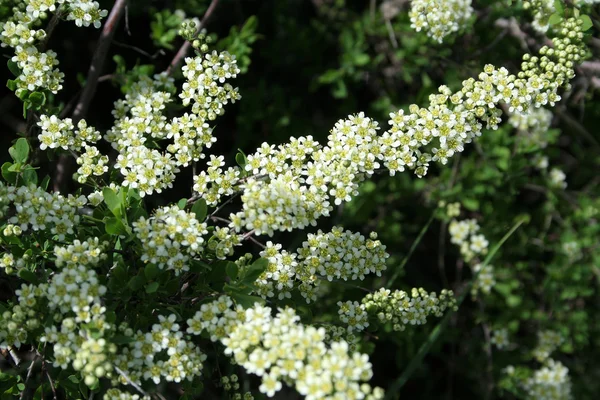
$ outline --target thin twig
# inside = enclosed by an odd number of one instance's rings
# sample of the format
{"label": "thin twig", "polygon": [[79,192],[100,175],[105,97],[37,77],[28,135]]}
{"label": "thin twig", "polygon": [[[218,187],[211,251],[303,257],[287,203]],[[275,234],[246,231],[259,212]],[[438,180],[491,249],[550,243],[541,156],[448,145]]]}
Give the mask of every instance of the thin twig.
{"label": "thin twig", "polygon": [[127,383],[133,387],[144,396],[148,396],[148,394],[138,385],[129,378],[126,373],[116,366],[114,366],[114,368],[127,382]]}
{"label": "thin twig", "polygon": [[34,365],[37,360],[37,354],[33,359],[29,367],[28,368],[26,378],[24,382],[25,387],[23,389],[21,392],[20,397],[21,400],[24,399],[25,395],[25,394],[27,391],[27,384],[32,374],[33,369]]}
{"label": "thin twig", "polygon": [[[187,54],[191,46],[191,42],[186,40],[180,48],[176,54],[168,67],[165,72],[168,76],[175,70]],[[203,29],[206,23],[214,11],[219,1],[220,0],[212,0],[212,1],[204,15],[196,31],[196,36]]]}
{"label": "thin twig", "polygon": [[152,60],[156,59],[159,55],[162,55],[166,53],[161,49],[160,49],[153,54],[151,54],[145,51],[138,47],[124,43],[119,42],[115,40],[113,40],[113,44],[117,45],[117,46],[130,49],[151,59]]}
{"label": "thin twig", "polygon": [[55,13],[53,15],[47,26],[44,31],[45,31],[46,35],[45,35],[44,39],[40,45],[40,50],[43,51],[45,50],[48,44],[50,38],[54,30],[58,24],[61,16],[62,16],[62,11],[58,8]]}
{"label": "thin twig", "polygon": [[[55,386],[53,381],[49,373],[44,356],[41,354],[36,350],[37,356],[41,357],[42,363],[42,369],[46,376],[49,382],[53,395],[53,400],[57,400],[57,395]],[[45,347],[47,346],[44,346],[44,353],[45,351]]]}

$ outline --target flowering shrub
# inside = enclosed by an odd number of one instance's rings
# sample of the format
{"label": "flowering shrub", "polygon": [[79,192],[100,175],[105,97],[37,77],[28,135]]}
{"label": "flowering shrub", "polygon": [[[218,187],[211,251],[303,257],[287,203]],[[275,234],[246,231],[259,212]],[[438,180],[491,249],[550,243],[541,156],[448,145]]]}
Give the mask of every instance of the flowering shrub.
{"label": "flowering shrub", "polygon": [[[358,109],[334,123],[328,135],[292,135],[240,147],[221,138],[230,110],[244,106],[244,89],[232,86],[252,70],[251,45],[259,38],[254,18],[219,41],[204,29],[220,1],[210,1],[201,20],[181,10],[156,13],[150,37],[157,46],[173,50],[177,32],[184,42],[159,74],[150,63],[129,68],[124,57],[115,55],[116,73],[102,76],[100,72],[121,21],[129,31],[129,10],[125,0],[106,2],[110,12],[94,1],[12,0],[0,9],[0,41],[9,53],[7,87],[22,103],[23,131],[10,146],[0,182],[0,276],[7,289],[0,305],[0,349],[5,357],[0,382],[4,395],[26,397],[130,399],[220,397],[240,399],[300,395],[309,399],[380,399],[394,397],[418,368],[442,333],[449,342],[462,317],[482,322],[483,336],[476,341],[487,353],[484,393],[488,398],[496,391],[524,398],[568,399],[573,396],[575,381],[560,354],[582,350],[596,331],[575,324],[589,315],[572,311],[595,293],[587,288],[594,272],[597,206],[593,185],[574,199],[566,190],[569,177],[552,151],[560,131],[552,132],[553,108],[581,84],[577,77],[591,53],[586,44],[595,13],[589,2],[526,2],[512,7],[533,17],[532,27],[548,37],[529,37],[514,19],[506,30],[533,47],[520,56],[520,68],[486,61],[454,82],[442,83],[404,108],[387,109],[388,129]],[[419,39],[438,45],[473,29],[482,14],[495,14],[498,5],[480,11],[469,1],[412,1],[406,13],[399,2],[389,0],[369,8],[369,19],[382,18],[386,39],[398,48],[396,29],[411,27]],[[70,20],[75,26],[101,29],[85,82],[72,104],[58,100],[72,84],[58,67],[61,53],[50,50],[52,34]],[[401,191],[382,188],[377,193],[390,192],[383,201],[363,200],[382,182],[421,192],[433,214],[421,231],[409,236],[395,228],[400,215],[384,208],[373,220],[361,207],[393,201]],[[411,257],[435,220],[440,226],[438,265],[442,283],[406,277]],[[522,186],[548,197],[541,210],[525,215],[496,216],[493,205],[480,206],[488,194],[501,198],[505,180],[512,185],[506,201]],[[352,46],[352,34],[340,35],[351,56],[318,78],[319,84],[335,84],[334,98],[347,97],[345,80],[361,68],[387,68]],[[377,376],[388,360],[380,345],[393,345],[411,355],[403,374]],[[112,80],[121,92],[106,112],[95,115],[90,106],[101,81]],[[455,283],[450,283],[445,258],[446,234],[457,249]],[[541,292],[544,301],[557,293],[559,283],[568,286],[563,302],[535,308]],[[341,4],[315,5],[323,14],[347,23]],[[535,245],[550,253],[548,265],[537,266],[539,258],[522,256]],[[502,247],[516,236],[538,238],[510,251]],[[545,283],[518,297],[519,280]],[[346,228],[359,213],[366,219],[360,232]],[[522,356],[496,360],[491,351],[509,353],[517,349]],[[133,45],[120,43],[154,61],[158,58]],[[399,236],[414,244],[396,248]],[[380,41],[383,31],[364,30]],[[537,342],[518,337],[533,334]],[[463,264],[470,266],[463,281]]]}

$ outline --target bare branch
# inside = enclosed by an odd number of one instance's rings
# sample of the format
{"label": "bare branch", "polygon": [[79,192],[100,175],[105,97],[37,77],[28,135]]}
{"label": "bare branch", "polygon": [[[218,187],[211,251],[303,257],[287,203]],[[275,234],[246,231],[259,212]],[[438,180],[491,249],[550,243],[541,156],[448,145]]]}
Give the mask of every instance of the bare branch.
{"label": "bare branch", "polygon": [[73,120],[75,124],[86,115],[92,99],[95,93],[99,77],[111,43],[116,31],[117,26],[124,13],[125,7],[127,0],[116,0],[114,5],[105,23],[89,68],[86,83],[78,103],[73,114]]}

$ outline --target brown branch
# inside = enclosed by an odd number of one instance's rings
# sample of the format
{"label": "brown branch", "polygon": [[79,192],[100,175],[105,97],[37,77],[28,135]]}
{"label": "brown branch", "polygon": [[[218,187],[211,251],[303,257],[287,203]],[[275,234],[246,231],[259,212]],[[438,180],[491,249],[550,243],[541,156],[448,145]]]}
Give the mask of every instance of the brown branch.
{"label": "brown branch", "polygon": [[[52,379],[48,370],[44,356],[38,351],[36,349],[36,352],[37,356],[41,357],[42,365],[42,370],[45,374],[49,382],[53,395],[53,400],[57,400],[57,396],[56,389],[55,385]],[[44,347],[44,354],[45,352],[46,344]]]}
{"label": "brown branch", "polygon": [[81,119],[85,117],[92,99],[95,93],[99,77],[111,43],[116,31],[117,26],[124,13],[125,7],[127,0],[116,0],[114,5],[105,23],[89,68],[86,83],[78,103],[73,114],[73,121],[75,124]]}
{"label": "brown branch", "polygon": [[[186,40],[180,48],[176,54],[168,67],[165,72],[168,76],[175,70],[187,54],[191,46],[191,42]],[[196,35],[200,33],[200,32],[204,27],[217,6],[219,0],[212,0],[199,25],[196,31]]]}
{"label": "brown branch", "polygon": [[31,377],[34,365],[37,360],[37,354],[33,359],[30,365],[27,370],[27,374],[24,382],[24,386],[25,386],[21,392],[20,396],[20,400],[24,399],[27,391],[27,386],[28,382]]}
{"label": "brown branch", "polygon": [[[91,102],[95,94],[101,71],[104,63],[111,43],[116,31],[117,26],[124,13],[125,7],[127,0],[116,0],[114,5],[105,23],[101,34],[89,68],[86,82],[73,113],[72,118],[75,125],[82,119],[85,118]],[[70,170],[69,157],[65,155],[61,155],[57,163],[57,172],[53,187],[55,192],[64,192],[68,175]]]}
{"label": "brown branch", "polygon": [[60,8],[56,10],[44,31],[46,32],[46,36],[45,36],[43,41],[40,46],[40,50],[43,51],[45,50],[48,44],[50,38],[54,30],[58,24],[61,16],[62,16],[62,12]]}

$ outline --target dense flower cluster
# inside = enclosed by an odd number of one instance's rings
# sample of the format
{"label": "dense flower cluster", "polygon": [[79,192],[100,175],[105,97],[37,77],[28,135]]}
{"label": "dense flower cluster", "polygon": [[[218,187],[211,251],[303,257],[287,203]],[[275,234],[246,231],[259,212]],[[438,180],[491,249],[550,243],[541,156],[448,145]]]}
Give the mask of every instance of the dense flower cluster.
{"label": "dense flower cluster", "polygon": [[108,12],[99,8],[99,3],[95,1],[85,0],[22,0],[9,20],[0,23],[0,44],[4,47],[9,46],[15,50],[15,55],[11,61],[15,63],[21,72],[16,80],[16,95],[24,91],[33,91],[43,89],[56,93],[61,89],[64,75],[55,66],[59,64],[54,51],[50,50],[44,52],[39,50],[35,43],[46,38],[46,32],[41,29],[33,29],[42,19],[47,17],[47,12],[60,13],[67,12],[66,20],[74,20],[77,26],[87,26],[91,24],[99,29],[101,19],[106,16]]}
{"label": "dense flower cluster", "polygon": [[309,234],[307,239],[294,254],[281,249],[281,245],[268,242],[266,248],[259,254],[270,261],[266,271],[257,279],[258,293],[265,298],[272,297],[277,293],[280,299],[291,297],[291,290],[297,287],[308,303],[317,299],[316,289],[319,284],[319,278],[329,280],[363,280],[367,274],[375,274],[381,277],[381,272],[385,270],[386,266],[385,262],[389,255],[385,251],[386,247],[377,239],[377,235],[373,232],[367,239],[362,234],[345,231],[340,227],[335,227],[329,232],[325,233],[320,230],[315,234]]}
{"label": "dense flower cluster", "polygon": [[362,299],[362,307],[370,314],[376,316],[381,323],[391,323],[394,331],[401,331],[405,329],[406,325],[421,325],[426,323],[428,315],[433,315],[437,317],[441,317],[446,309],[456,310],[456,300],[452,291],[448,290],[442,290],[439,296],[435,293],[428,293],[422,288],[413,288],[410,294],[401,290],[391,291],[388,289],[382,288],[372,294],[369,294]]}
{"label": "dense flower cluster", "polygon": [[176,275],[189,270],[190,258],[202,253],[205,243],[204,235],[208,235],[207,224],[196,219],[195,215],[180,209],[176,206],[168,206],[156,210],[153,216],[149,218],[142,217],[137,221],[133,222],[134,233],[141,243],[142,251],[141,260],[147,263],[155,264],[161,269],[173,270]]}
{"label": "dense flower cluster", "polygon": [[350,353],[348,343],[341,341],[325,345],[325,329],[302,325],[294,310],[289,308],[279,310],[274,318],[271,314],[271,309],[257,304],[245,310],[240,308],[232,309],[233,303],[229,297],[221,296],[218,300],[204,305],[188,323],[188,333],[199,334],[204,328],[208,331],[213,341],[220,340],[225,347],[225,354],[232,356],[236,363],[242,365],[248,372],[260,376],[263,380],[258,390],[272,398],[282,387],[284,383],[295,388],[301,394],[310,399],[342,399],[353,398],[378,399],[383,397],[383,391],[361,382],[368,381],[372,375],[371,365],[366,354]]}
{"label": "dense flower cluster", "polygon": [[66,234],[72,235],[79,224],[80,218],[77,210],[88,202],[85,196],[75,197],[69,194],[67,198],[57,193],[49,193],[34,185],[17,187],[9,186],[0,188],[2,199],[12,206],[9,210],[14,210],[7,222],[18,226],[24,232],[29,230],[38,231],[47,231],[58,236],[58,240],[64,240]]}
{"label": "dense flower cluster", "polygon": [[533,376],[526,380],[523,384],[524,389],[532,399],[549,400],[567,400],[572,398],[571,391],[571,380],[568,374],[569,370],[561,362],[550,359],[541,368],[535,371]]}
{"label": "dense flower cluster", "polygon": [[418,32],[424,30],[428,36],[441,43],[445,37],[454,32],[458,31],[467,21],[473,13],[473,9],[471,5],[471,0],[412,0],[409,14],[411,22],[411,27]]}
{"label": "dense flower cluster", "polygon": [[[204,147],[209,148],[216,139],[208,122],[223,114],[225,104],[236,102],[240,97],[236,89],[224,81],[236,77],[239,72],[235,58],[226,52],[212,53],[187,59],[183,70],[186,81],[180,94],[184,105],[192,104],[192,112],[169,120],[163,113],[175,90],[173,80],[164,73],[155,75],[153,79],[143,77],[131,87],[124,100],[117,101],[113,113],[117,119],[113,128],[106,133],[105,137],[119,153],[116,166],[124,177],[123,185],[139,189],[142,196],[163,190],[171,186],[180,167],[184,167],[205,157],[202,151]],[[229,170],[222,174],[219,159],[211,159],[213,170],[205,172],[195,179],[194,190],[208,198],[207,203],[214,205],[218,203],[221,195],[234,193],[230,189],[237,180],[238,170]],[[164,153],[145,145],[162,140],[171,140]],[[211,190],[205,191],[209,180],[213,183]]]}
{"label": "dense flower cluster", "polygon": [[126,376],[113,374],[113,384],[119,384],[128,385],[128,379],[139,385],[142,379],[153,381],[156,385],[163,381],[170,382],[180,382],[186,379],[191,381],[196,377],[202,376],[203,364],[207,357],[198,346],[185,338],[180,326],[176,321],[176,316],[172,314],[167,317],[158,315],[159,323],[153,324],[149,333],[139,330],[135,332],[124,323],[118,329],[126,336],[134,339],[111,360],[116,368],[127,372]]}
{"label": "dense flower cluster", "polygon": [[528,398],[544,400],[568,400],[572,399],[571,387],[572,387],[570,376],[568,374],[568,369],[560,362],[548,358],[540,368],[534,371],[532,376],[525,378],[517,375],[515,367],[509,366],[504,369],[505,373],[516,381],[519,387],[523,389],[527,394]]}
{"label": "dense flower cluster", "polygon": [[83,120],[79,121],[76,130],[74,130],[74,124],[70,118],[60,119],[54,115],[50,116],[45,115],[41,115],[38,125],[41,129],[41,133],[37,136],[40,142],[40,149],[44,150],[47,148],[61,148],[65,150],[70,150],[78,152],[83,148],[97,142],[101,137],[100,132],[90,126]]}
{"label": "dense flower cluster", "polygon": [[116,347],[103,339],[103,334],[110,327],[105,318],[105,309],[100,299],[106,292],[107,288],[99,283],[98,275],[93,268],[103,261],[107,256],[103,253],[103,243],[95,238],[82,242],[77,240],[67,247],[56,246],[54,250],[55,264],[58,270],[48,283],[32,284],[22,284],[20,289],[16,291],[18,302],[10,311],[6,311],[0,320],[0,347],[5,348],[13,346],[17,347],[28,338],[29,333],[37,331],[48,312],[57,324],[46,325],[39,340],[52,346],[54,356],[53,365],[65,369],[71,366],[82,374],[87,385],[92,386],[112,369],[107,355],[116,351]]}
{"label": "dense flower cluster", "polygon": [[101,176],[108,171],[108,156],[102,155],[96,147],[92,145],[101,139],[101,133],[88,125],[85,120],[80,120],[75,128],[70,118],[60,119],[55,116],[41,115],[38,125],[41,129],[41,133],[37,136],[40,142],[40,149],[44,150],[48,148],[60,148],[71,151],[73,154],[81,153],[75,160],[80,167],[77,172],[77,180],[81,183],[85,183],[90,176]]}
{"label": "dense flower cluster", "polygon": [[[454,93],[447,86],[441,86],[438,94],[431,94],[428,108],[411,105],[407,114],[402,110],[391,114],[391,128],[382,134],[377,134],[378,123],[360,113],[338,121],[328,137],[327,147],[314,143],[311,137],[296,139],[277,147],[263,144],[257,153],[248,156],[246,170],[252,174],[241,184],[243,209],[229,217],[235,230],[253,230],[258,234],[302,228],[315,223],[317,218],[329,215],[333,204],[337,205],[350,200],[357,192],[357,185],[383,165],[392,175],[410,168],[420,177],[426,174],[431,161],[446,164],[453,155],[464,151],[464,145],[482,134],[483,127],[497,129],[502,112],[498,104],[505,103],[510,113],[520,113],[546,105],[552,106],[561,99],[557,92],[574,77],[574,65],[584,57],[585,51],[582,42],[581,20],[571,18],[563,22],[553,43],[554,47],[543,46],[539,56],[524,55],[521,70],[517,75],[510,74],[507,69],[486,65],[478,77],[464,80],[462,89]],[[431,145],[431,151],[426,150],[426,145]]]}
{"label": "dense flower cluster", "polygon": [[216,206],[220,201],[222,196],[227,196],[232,195],[235,191],[235,185],[240,181],[240,169],[237,167],[229,167],[224,171],[222,168],[225,164],[223,156],[214,157],[212,154],[207,162],[207,169],[194,177],[194,184],[193,189],[195,193],[200,193],[209,206]]}

